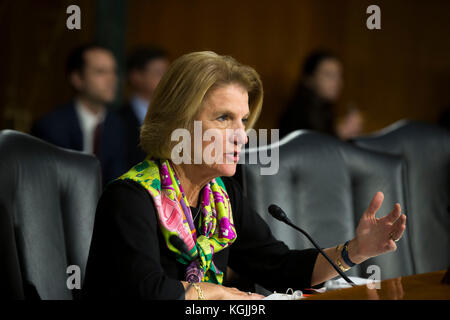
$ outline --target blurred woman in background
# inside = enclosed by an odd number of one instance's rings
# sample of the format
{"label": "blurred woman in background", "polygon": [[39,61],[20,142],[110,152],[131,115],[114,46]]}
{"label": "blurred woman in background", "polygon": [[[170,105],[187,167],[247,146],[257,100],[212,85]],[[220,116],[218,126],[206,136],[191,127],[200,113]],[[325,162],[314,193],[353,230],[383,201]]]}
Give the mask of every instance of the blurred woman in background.
{"label": "blurred woman in background", "polygon": [[317,51],[312,53],[306,58],[302,71],[300,81],[293,96],[290,100],[280,123],[280,136],[282,137],[293,131],[300,129],[308,129],[336,136],[344,140],[351,138],[357,135],[361,132],[363,123],[360,111],[355,108],[350,109],[338,124],[335,114],[334,106],[339,98],[343,87],[342,65],[338,57],[333,53],[326,51]]}

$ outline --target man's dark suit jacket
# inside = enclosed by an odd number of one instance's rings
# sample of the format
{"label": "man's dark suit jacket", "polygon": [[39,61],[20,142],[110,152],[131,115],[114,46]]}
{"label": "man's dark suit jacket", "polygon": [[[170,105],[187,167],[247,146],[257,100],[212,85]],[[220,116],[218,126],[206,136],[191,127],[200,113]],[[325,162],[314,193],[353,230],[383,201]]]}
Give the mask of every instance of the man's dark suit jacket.
{"label": "man's dark suit jacket", "polygon": [[140,139],[140,123],[130,103],[126,103],[118,112],[124,126],[124,135],[126,147],[126,157],[127,167],[130,168],[138,163],[143,161],[146,155],[144,151],[138,146]]}
{"label": "man's dark suit jacket", "polygon": [[[74,102],[72,101],[47,114],[33,125],[32,134],[39,138],[61,147],[81,151],[83,150],[83,137],[77,112],[76,111]],[[117,114],[108,111],[106,114],[100,138],[100,148],[98,157],[100,161],[102,168],[103,183],[105,184],[125,173],[128,169],[125,162],[125,146],[123,136],[124,129],[121,121]]]}

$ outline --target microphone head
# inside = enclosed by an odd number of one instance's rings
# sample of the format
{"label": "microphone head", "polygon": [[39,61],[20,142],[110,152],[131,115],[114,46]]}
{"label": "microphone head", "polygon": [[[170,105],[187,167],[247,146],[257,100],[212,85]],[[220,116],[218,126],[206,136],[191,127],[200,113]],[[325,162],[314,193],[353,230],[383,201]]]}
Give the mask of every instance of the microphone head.
{"label": "microphone head", "polygon": [[185,244],[183,240],[176,235],[171,235],[169,238],[170,243],[178,250],[182,253],[188,255],[189,257],[189,251],[186,244]]}
{"label": "microphone head", "polygon": [[289,222],[289,220],[287,216],[283,210],[281,208],[274,204],[271,204],[268,208],[269,213],[276,219],[283,222]]}

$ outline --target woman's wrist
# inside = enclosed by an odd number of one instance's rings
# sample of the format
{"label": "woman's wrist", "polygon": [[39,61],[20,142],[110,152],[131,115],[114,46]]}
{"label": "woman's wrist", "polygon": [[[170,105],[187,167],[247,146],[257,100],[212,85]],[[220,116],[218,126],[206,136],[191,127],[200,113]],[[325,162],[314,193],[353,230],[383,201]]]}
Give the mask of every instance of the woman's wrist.
{"label": "woman's wrist", "polygon": [[203,296],[203,299],[200,298],[200,294],[197,289],[197,296],[198,300],[219,300],[224,299],[225,295],[225,291],[223,286],[221,285],[211,283],[203,282],[199,282],[201,283],[197,283],[198,287],[199,287]]}
{"label": "woman's wrist", "polygon": [[347,247],[348,255],[349,259],[355,264],[359,264],[368,259],[362,255],[360,250],[360,246],[356,237],[355,239],[350,240]]}
{"label": "woman's wrist", "polygon": [[192,283],[181,281],[185,289],[185,300],[210,300],[221,299],[217,297],[221,296],[220,286],[208,283],[200,282],[202,283]]}
{"label": "woman's wrist", "polygon": [[204,293],[203,295],[203,290],[198,283],[191,283],[192,287],[197,291],[198,299],[196,300],[205,300]]}

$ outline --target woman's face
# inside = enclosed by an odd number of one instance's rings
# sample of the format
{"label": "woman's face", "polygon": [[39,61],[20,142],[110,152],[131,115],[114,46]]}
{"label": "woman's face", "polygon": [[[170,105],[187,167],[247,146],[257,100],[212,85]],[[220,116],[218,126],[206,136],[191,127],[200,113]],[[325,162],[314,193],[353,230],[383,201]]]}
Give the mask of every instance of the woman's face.
{"label": "woman's face", "polygon": [[[195,120],[201,121],[202,129],[202,173],[207,174],[213,177],[222,176],[231,176],[235,174],[237,164],[242,145],[247,143],[247,136],[245,130],[245,124],[249,115],[248,95],[247,90],[237,84],[229,84],[214,89],[206,98],[201,109]],[[194,155],[200,151],[194,149]]]}
{"label": "woman's face", "polygon": [[343,85],[342,76],[342,68],[340,63],[338,60],[329,58],[324,60],[318,65],[317,69],[312,77],[311,82],[313,88],[319,96],[334,103],[338,99]]}

